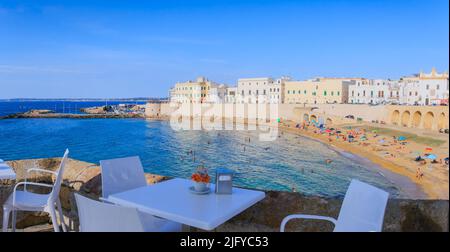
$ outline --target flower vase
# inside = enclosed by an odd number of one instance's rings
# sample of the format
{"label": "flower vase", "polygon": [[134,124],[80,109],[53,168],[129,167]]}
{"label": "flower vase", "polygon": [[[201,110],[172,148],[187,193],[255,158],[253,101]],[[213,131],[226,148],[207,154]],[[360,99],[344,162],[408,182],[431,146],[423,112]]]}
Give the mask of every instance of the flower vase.
{"label": "flower vase", "polygon": [[195,182],[194,187],[195,191],[199,192],[203,192],[207,190],[207,183],[201,182]]}

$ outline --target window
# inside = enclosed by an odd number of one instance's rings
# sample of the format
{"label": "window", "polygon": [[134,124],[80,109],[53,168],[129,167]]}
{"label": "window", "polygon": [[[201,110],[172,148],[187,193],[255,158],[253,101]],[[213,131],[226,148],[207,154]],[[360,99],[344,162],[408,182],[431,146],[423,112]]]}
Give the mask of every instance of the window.
{"label": "window", "polygon": [[331,91],[331,96],[334,96],[334,91]]}
{"label": "window", "polygon": [[426,85],[426,90],[429,90],[429,85]]}
{"label": "window", "polygon": [[256,95],[259,95],[259,90],[256,90]]}
{"label": "window", "polygon": [[241,94],[242,92],[242,96],[244,96],[244,90],[242,90]]}
{"label": "window", "polygon": [[324,91],[323,94],[325,96],[327,96],[327,91]]}
{"label": "window", "polygon": [[293,94],[295,94],[295,90],[293,90]]}
{"label": "window", "polygon": [[251,90],[249,90],[248,94],[251,95]]}
{"label": "window", "polygon": [[366,92],[364,90],[363,92],[363,96],[366,96]]}
{"label": "window", "polygon": [[288,90],[287,93],[290,94],[290,90]]}
{"label": "window", "polygon": [[352,91],[352,96],[354,96],[354,91]]}
{"label": "window", "polygon": [[307,92],[308,91],[304,90],[304,94],[307,94]]}
{"label": "window", "polygon": [[372,89],[371,93],[371,97],[373,97],[373,93],[374,93]]}
{"label": "window", "polygon": [[440,87],[438,84],[436,88],[438,91]]}
{"label": "window", "polygon": [[339,96],[340,95],[340,91],[337,91],[337,95]]}
{"label": "window", "polygon": [[265,96],[266,94],[266,90],[264,88],[263,93]]}

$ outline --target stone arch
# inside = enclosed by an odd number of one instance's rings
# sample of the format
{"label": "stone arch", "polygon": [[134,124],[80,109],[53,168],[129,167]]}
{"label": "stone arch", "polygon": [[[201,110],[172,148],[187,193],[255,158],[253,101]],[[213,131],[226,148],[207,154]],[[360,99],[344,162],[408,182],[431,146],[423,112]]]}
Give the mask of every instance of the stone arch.
{"label": "stone arch", "polygon": [[326,124],[327,126],[332,125],[333,122],[331,118],[327,118],[326,120]]}
{"label": "stone arch", "polygon": [[401,121],[401,125],[405,127],[408,127],[409,126],[410,118],[411,116],[409,111],[407,110],[402,113]]}
{"label": "stone arch", "polygon": [[311,121],[315,120],[313,121],[318,122],[318,119],[316,115],[311,115],[310,117],[310,121]]}
{"label": "stone arch", "polygon": [[399,125],[400,121],[400,114],[399,110],[394,110],[396,111],[393,111],[391,118],[391,123],[395,125]]}
{"label": "stone arch", "polygon": [[449,128],[448,121],[444,112],[443,112],[439,115],[438,120],[438,127],[439,131],[441,129],[447,129]]}
{"label": "stone arch", "polygon": [[434,119],[434,114],[430,111],[431,112],[427,112],[424,117],[424,121],[423,126],[425,129],[433,129],[434,120],[435,118]]}
{"label": "stone arch", "polygon": [[420,126],[422,119],[422,115],[420,111],[416,111],[413,115],[412,120],[412,127],[416,127],[415,128],[421,127]]}

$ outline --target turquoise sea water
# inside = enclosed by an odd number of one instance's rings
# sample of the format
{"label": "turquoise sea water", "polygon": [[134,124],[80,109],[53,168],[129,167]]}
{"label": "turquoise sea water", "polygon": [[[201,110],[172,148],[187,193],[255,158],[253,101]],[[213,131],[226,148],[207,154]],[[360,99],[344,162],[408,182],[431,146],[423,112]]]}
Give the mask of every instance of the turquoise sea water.
{"label": "turquoise sea water", "polygon": [[[213,173],[215,168],[223,167],[233,169],[239,173],[235,180],[235,185],[251,188],[273,190],[297,191],[307,194],[326,196],[343,196],[352,177],[362,180],[389,191],[392,197],[400,196],[399,190],[375,169],[342,155],[323,144],[303,137],[285,133],[273,142],[258,142],[258,133],[251,131],[173,131],[168,122],[160,121],[149,121],[137,119],[13,119],[11,120],[0,120],[0,158],[10,160],[55,157],[61,156],[65,148],[69,148],[71,158],[99,164],[99,160],[137,155],[140,157],[147,172],[176,177],[189,178],[196,166],[202,163]],[[326,164],[325,159],[333,159],[332,164]],[[195,158],[189,153],[191,149],[195,154]],[[244,139],[251,138],[250,144]]]}

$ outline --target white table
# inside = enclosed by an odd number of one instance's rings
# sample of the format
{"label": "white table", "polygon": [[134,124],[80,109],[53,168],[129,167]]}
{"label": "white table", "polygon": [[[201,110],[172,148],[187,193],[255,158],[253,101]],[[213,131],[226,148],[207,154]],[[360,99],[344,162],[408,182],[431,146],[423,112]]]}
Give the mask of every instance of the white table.
{"label": "white table", "polygon": [[1,162],[0,163],[0,180],[14,180],[16,179],[16,175],[13,169],[6,164],[7,163]]}
{"label": "white table", "polygon": [[189,187],[193,185],[192,181],[184,179],[175,178],[170,180],[120,193],[108,196],[108,200],[116,204],[136,208],[143,212],[156,216],[180,223],[205,230],[212,230],[248,208],[264,198],[266,193],[259,191],[245,189],[233,188],[232,195],[220,195],[214,193],[214,184],[211,184],[212,193],[205,195],[197,195],[190,192]]}

